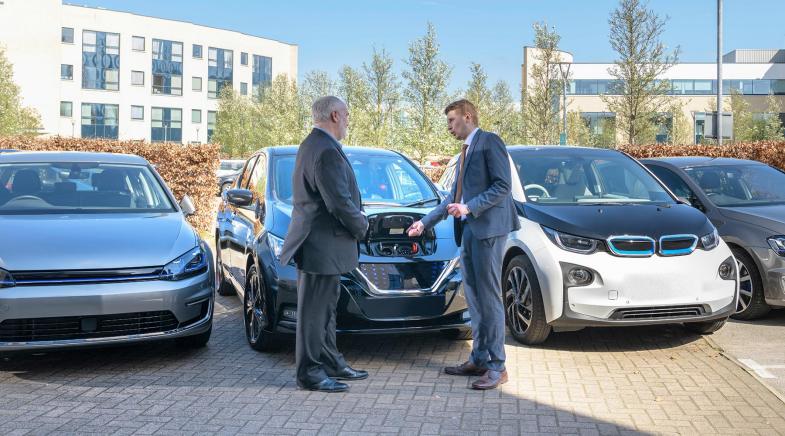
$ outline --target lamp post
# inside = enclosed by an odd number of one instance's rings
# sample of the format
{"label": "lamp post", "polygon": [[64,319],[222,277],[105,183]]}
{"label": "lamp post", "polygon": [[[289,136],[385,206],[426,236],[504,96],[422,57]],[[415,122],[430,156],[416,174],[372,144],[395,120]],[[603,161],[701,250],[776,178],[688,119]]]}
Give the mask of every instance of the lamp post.
{"label": "lamp post", "polygon": [[723,143],[723,131],[722,127],[723,123],[723,118],[722,100],[723,94],[722,71],[722,38],[723,16],[723,0],[717,0],[717,144],[721,146]]}
{"label": "lamp post", "polygon": [[560,145],[566,145],[567,141],[567,82],[569,75],[571,63],[567,63],[559,62],[558,64],[560,73],[562,80],[562,121],[563,123],[562,128],[562,132],[560,135]]}

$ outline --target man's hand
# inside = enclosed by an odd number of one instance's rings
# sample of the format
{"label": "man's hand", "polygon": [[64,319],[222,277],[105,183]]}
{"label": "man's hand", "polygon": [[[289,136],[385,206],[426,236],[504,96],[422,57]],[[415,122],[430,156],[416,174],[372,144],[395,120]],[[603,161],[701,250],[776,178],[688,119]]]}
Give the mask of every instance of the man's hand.
{"label": "man's hand", "polygon": [[407,233],[409,237],[418,237],[424,232],[425,228],[424,224],[420,221],[416,221],[407,229]]}
{"label": "man's hand", "polygon": [[459,203],[452,203],[447,206],[447,212],[452,216],[457,219],[459,219],[466,215],[468,215],[470,212],[468,208],[465,204]]}

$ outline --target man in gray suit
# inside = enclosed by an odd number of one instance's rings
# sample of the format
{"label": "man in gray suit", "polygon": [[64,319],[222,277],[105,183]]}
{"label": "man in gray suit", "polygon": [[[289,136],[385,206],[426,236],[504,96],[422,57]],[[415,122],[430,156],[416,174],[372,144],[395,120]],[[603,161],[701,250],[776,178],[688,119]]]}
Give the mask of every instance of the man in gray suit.
{"label": "man in gray suit", "polygon": [[456,180],[449,194],[442,203],[420,221],[415,222],[408,230],[409,236],[417,236],[449,215],[454,217],[456,240],[461,247],[461,268],[463,276],[463,285],[470,313],[473,333],[473,348],[469,360],[457,366],[445,368],[445,373],[453,375],[473,375],[482,377],[472,383],[473,389],[493,389],[508,380],[505,364],[505,317],[501,294],[501,275],[503,250],[508,233],[521,228],[511,194],[511,171],[506,146],[496,134],[479,130],[477,113],[473,104],[467,100],[458,100],[445,108],[450,133],[463,142]]}
{"label": "man in gray suit", "polygon": [[340,292],[340,275],[358,268],[358,240],[364,238],[368,228],[368,221],[362,211],[362,202],[352,167],[339,141],[346,136],[349,114],[346,104],[336,97],[326,96],[315,101],[312,108],[314,128],[298,148],[293,175],[293,212],[280,259],[283,266],[293,259],[298,267],[298,292],[296,343],[297,385],[303,389],[330,392],[343,392],[349,386],[336,380],[358,380],[367,378],[368,372],[352,369],[336,347],[336,308]]}

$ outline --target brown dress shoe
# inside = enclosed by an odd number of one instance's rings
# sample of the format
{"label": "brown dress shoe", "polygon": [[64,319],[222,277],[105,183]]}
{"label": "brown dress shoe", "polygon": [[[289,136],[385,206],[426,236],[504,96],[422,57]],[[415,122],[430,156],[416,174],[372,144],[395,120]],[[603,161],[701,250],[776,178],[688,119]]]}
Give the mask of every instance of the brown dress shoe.
{"label": "brown dress shoe", "polygon": [[500,385],[506,383],[508,380],[508,375],[506,370],[501,371],[501,372],[493,370],[487,370],[482,377],[472,383],[472,389],[483,390],[494,389]]}
{"label": "brown dress shoe", "polygon": [[469,361],[467,361],[457,366],[449,366],[444,368],[445,373],[450,375],[467,376],[479,376],[485,374],[487,370],[479,367]]}

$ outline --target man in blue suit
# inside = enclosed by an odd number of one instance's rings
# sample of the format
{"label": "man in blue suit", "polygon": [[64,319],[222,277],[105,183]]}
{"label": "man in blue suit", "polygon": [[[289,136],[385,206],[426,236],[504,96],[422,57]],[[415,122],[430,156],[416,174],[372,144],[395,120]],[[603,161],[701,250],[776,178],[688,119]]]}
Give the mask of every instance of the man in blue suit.
{"label": "man in blue suit", "polygon": [[450,193],[438,207],[408,229],[409,237],[415,237],[450,215],[454,218],[456,242],[461,246],[461,266],[464,289],[471,318],[474,342],[470,358],[460,365],[445,368],[446,374],[481,377],[472,383],[473,389],[494,389],[508,380],[505,364],[505,316],[501,293],[502,258],[506,238],[509,232],[519,229],[520,225],[511,194],[511,170],[506,146],[497,135],[479,129],[476,107],[467,100],[459,100],[448,105],[444,112],[447,117],[449,133],[463,142],[457,172],[457,176]]}

